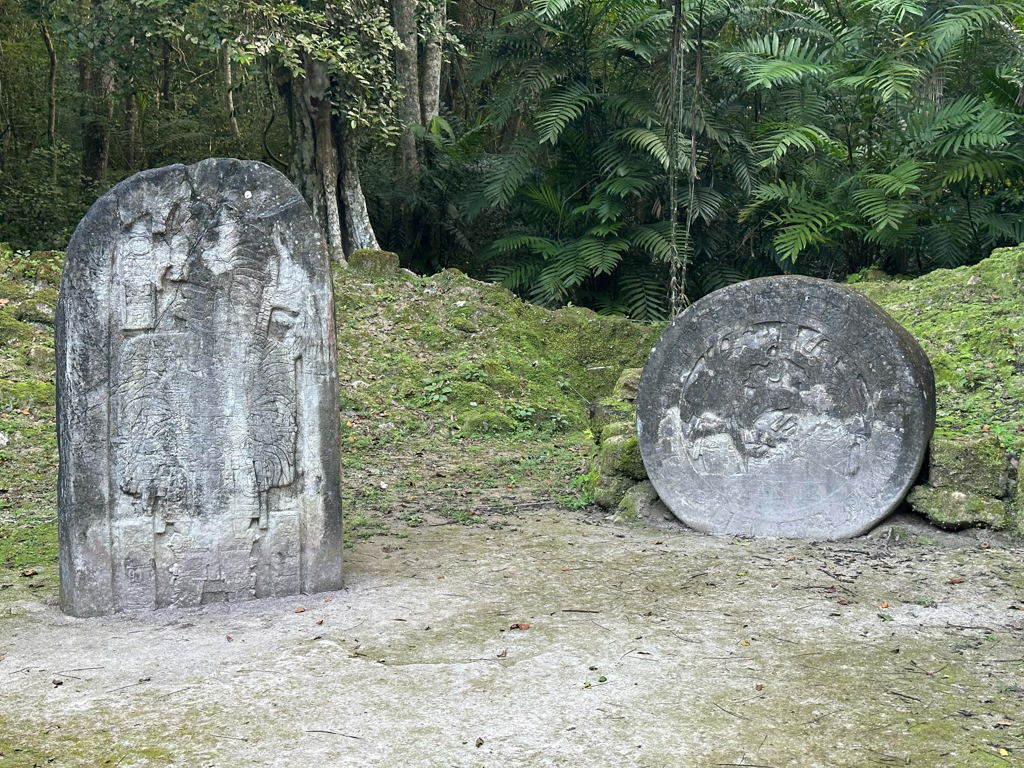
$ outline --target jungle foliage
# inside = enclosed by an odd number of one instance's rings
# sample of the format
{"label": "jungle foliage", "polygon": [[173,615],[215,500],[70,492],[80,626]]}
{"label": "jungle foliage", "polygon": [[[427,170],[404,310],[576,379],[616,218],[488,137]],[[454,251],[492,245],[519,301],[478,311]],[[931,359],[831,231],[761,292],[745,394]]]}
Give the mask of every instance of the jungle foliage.
{"label": "jungle foliage", "polygon": [[[840,278],[869,266],[915,274],[981,260],[995,247],[1024,242],[1024,3],[1020,0],[812,0],[572,0],[417,2],[418,58],[425,81],[430,51],[443,47],[438,110],[402,120],[402,84],[415,77],[416,56],[397,60],[402,47],[379,3],[282,3],[194,0],[0,0],[0,238],[22,248],[62,248],[81,213],[104,187],[141,168],[217,155],[249,157],[284,166],[297,139],[281,86],[287,77],[304,77],[312,59],[329,68],[332,111],[356,133],[363,190],[376,240],[420,273],[451,266],[495,280],[544,306],[575,304],[641,319],[659,319],[710,290],[743,279],[786,271]],[[109,133],[109,154],[98,174],[97,128]]]}

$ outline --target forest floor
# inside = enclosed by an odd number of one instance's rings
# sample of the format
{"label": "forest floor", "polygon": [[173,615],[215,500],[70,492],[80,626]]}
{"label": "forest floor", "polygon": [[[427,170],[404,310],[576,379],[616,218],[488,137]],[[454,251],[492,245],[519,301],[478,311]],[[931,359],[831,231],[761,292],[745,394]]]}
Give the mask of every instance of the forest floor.
{"label": "forest floor", "polygon": [[884,522],[867,536],[838,542],[745,539],[700,534],[663,519],[624,524],[591,504],[584,476],[593,446],[584,403],[608,391],[622,367],[642,362],[652,331],[571,309],[551,314],[454,274],[379,283],[338,277],[339,355],[342,381],[345,588],[331,593],[89,619],[67,618],[57,607],[52,319],[53,283],[37,271],[0,285],[0,440],[0,766],[382,766],[800,766],[1000,766],[1022,764],[1024,741],[1024,544],[988,530],[944,533],[905,513]]}

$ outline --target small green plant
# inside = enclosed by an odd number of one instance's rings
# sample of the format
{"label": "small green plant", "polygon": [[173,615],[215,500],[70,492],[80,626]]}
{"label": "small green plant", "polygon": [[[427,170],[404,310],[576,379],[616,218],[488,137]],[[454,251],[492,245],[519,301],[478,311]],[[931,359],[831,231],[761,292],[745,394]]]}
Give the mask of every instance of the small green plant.
{"label": "small green plant", "polygon": [[548,427],[554,432],[568,431],[569,425],[569,421],[565,414],[558,412],[550,415],[548,422]]}
{"label": "small green plant", "polygon": [[553,497],[556,501],[566,507],[576,510],[583,509],[592,505],[594,501],[591,479],[588,475],[575,475],[570,480],[567,487],[567,493]]}
{"label": "small green plant", "polygon": [[529,422],[535,413],[535,408],[522,404],[510,404],[506,409],[506,413],[517,422]]}
{"label": "small green plant", "polygon": [[421,517],[416,513],[409,513],[406,517],[406,522],[409,527],[417,527],[421,525],[423,521]]}
{"label": "small green plant", "polygon": [[464,525],[473,524],[476,520],[470,511],[455,506],[450,504],[446,504],[441,507],[441,513],[455,522]]}
{"label": "small green plant", "polygon": [[440,404],[448,401],[448,397],[453,391],[448,380],[442,374],[435,374],[421,379],[423,386],[422,395],[419,405],[425,405]]}
{"label": "small green plant", "polygon": [[456,373],[465,381],[480,382],[484,381],[487,377],[486,371],[481,366],[473,364],[461,366]]}

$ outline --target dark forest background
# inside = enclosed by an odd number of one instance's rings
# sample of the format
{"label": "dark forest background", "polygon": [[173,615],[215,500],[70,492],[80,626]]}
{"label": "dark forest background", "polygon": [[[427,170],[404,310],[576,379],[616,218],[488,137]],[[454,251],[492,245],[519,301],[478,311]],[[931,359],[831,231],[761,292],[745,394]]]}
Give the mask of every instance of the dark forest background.
{"label": "dark forest background", "polygon": [[995,247],[1024,242],[1024,3],[995,0],[970,4],[892,0],[751,1],[699,0],[415,0],[275,3],[253,0],[0,0],[0,238],[23,250],[62,249],[91,202],[115,182],[145,168],[221,155],[262,160],[288,173],[309,201],[338,260],[360,247],[394,250],[406,266],[422,273],[455,266],[477,277],[495,280],[547,307],[572,303],[641,320],[663,319],[710,290],[744,279],[788,271],[840,279],[871,266],[907,275],[979,261]]}

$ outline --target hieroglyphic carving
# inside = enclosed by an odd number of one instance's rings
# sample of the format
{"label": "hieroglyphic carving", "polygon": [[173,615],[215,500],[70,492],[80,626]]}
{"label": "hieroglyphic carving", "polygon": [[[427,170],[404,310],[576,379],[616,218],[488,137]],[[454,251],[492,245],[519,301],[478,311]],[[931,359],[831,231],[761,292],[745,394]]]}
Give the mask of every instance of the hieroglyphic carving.
{"label": "hieroglyphic carving", "polygon": [[706,297],[669,327],[650,357],[638,398],[638,428],[645,465],[664,502],[685,522],[704,530],[770,535],[839,537],[860,532],[897,504],[919,468],[934,420],[934,393],[927,358],[909,335],[869,302],[836,285],[804,278],[774,278],[742,284]]}
{"label": "hieroglyphic carving", "polygon": [[[62,401],[61,508],[68,520],[62,527],[62,573],[66,572],[65,609],[80,615],[173,604],[177,605],[333,588],[340,584],[340,510],[332,304],[326,249],[306,205],[283,176],[259,163],[206,161],[190,168],[176,166],[135,176],[104,195],[80,226],[69,250],[59,327]],[[85,562],[85,549],[105,549],[99,533],[89,547],[76,546],[74,528],[98,530],[99,518],[108,531],[110,585],[100,585],[103,564]],[[85,401],[95,396],[104,389],[108,415],[101,425],[109,439],[105,447],[77,432],[86,421]],[[90,471],[110,488],[102,503],[74,503]],[[104,324],[86,315],[103,289]],[[108,451],[107,460],[77,456],[76,449],[88,441],[93,452]],[[100,245],[89,235],[107,228],[107,237]]]}

